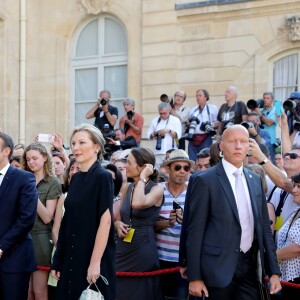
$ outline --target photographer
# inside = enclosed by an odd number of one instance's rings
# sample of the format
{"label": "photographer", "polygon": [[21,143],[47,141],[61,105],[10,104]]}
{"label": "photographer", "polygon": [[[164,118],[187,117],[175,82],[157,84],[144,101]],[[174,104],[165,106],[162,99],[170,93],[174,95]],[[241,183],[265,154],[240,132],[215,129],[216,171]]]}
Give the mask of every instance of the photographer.
{"label": "photographer", "polygon": [[111,96],[110,92],[106,90],[102,90],[99,95],[99,97],[96,104],[88,111],[86,115],[86,119],[96,118],[95,119],[94,126],[95,126],[102,131],[105,124],[109,124],[109,128],[110,130],[114,130],[114,125],[115,125],[118,118],[118,110],[117,108],[110,105],[109,104],[109,103]]}
{"label": "photographer", "polygon": [[119,128],[123,130],[126,138],[131,136],[134,137],[138,146],[140,145],[141,138],[142,134],[142,130],[144,122],[144,119],[142,115],[135,112],[134,113],[135,105],[135,100],[131,98],[126,98],[123,102],[124,109],[126,113],[120,120],[119,124]]}
{"label": "photographer", "polygon": [[153,140],[154,152],[156,159],[156,166],[158,169],[164,159],[166,151],[172,148],[177,149],[177,145],[176,140],[181,138],[181,124],[179,119],[171,115],[170,114],[170,105],[165,102],[161,102],[158,107],[159,115],[153,119],[151,123],[147,132],[147,138]]}
{"label": "photographer", "polygon": [[222,104],[219,110],[218,117],[219,125],[218,132],[218,136],[222,135],[223,131],[227,128],[234,124],[239,124],[243,121],[246,121],[248,112],[245,103],[237,100],[238,96],[238,89],[234,86],[229,86],[225,91],[225,99],[226,103]]}
{"label": "photographer", "polygon": [[300,142],[300,137],[299,133],[300,127],[300,92],[296,91],[292,92],[290,96],[283,104],[287,117],[288,124],[290,137],[291,138],[291,142],[297,144]]}
{"label": "photographer", "polygon": [[[186,99],[186,93],[183,91],[177,91],[174,95],[174,100],[170,102],[171,108],[172,108],[170,114],[176,117],[180,120],[182,128],[182,136],[185,132],[186,130],[186,126],[188,119],[190,110],[191,109],[183,105]],[[178,148],[181,149],[185,150],[185,138],[183,137],[179,139],[179,144]]]}
{"label": "photographer", "polygon": [[197,159],[197,154],[204,148],[209,148],[212,143],[212,136],[216,134],[215,130],[218,126],[217,116],[218,114],[218,108],[214,105],[206,103],[209,99],[209,93],[205,89],[201,89],[196,92],[196,98],[198,105],[194,107],[190,110],[188,126],[188,135],[187,139],[189,140],[188,151],[189,156],[191,160],[196,161]]}
{"label": "photographer", "polygon": [[249,112],[247,122],[242,122],[241,125],[243,125],[248,131],[251,138],[255,139],[255,141],[259,144],[263,144],[267,146],[268,148],[272,147],[271,140],[271,138],[268,132],[260,128],[260,118],[256,112]]}
{"label": "photographer", "polygon": [[257,107],[251,110],[252,112],[256,112],[260,118],[261,124],[261,128],[268,132],[271,138],[271,145],[269,148],[270,158],[271,156],[272,161],[274,161],[275,154],[275,150],[276,146],[275,147],[276,139],[276,130],[277,120],[275,115],[274,96],[272,92],[265,92],[263,95],[263,108]]}
{"label": "photographer", "polygon": [[115,136],[114,138],[108,137],[106,139],[107,143],[110,147],[112,152],[114,152],[118,150],[123,150],[130,149],[134,147],[137,147],[137,143],[134,137],[132,136],[125,137],[124,131],[121,129],[117,129],[115,130],[114,131]]}

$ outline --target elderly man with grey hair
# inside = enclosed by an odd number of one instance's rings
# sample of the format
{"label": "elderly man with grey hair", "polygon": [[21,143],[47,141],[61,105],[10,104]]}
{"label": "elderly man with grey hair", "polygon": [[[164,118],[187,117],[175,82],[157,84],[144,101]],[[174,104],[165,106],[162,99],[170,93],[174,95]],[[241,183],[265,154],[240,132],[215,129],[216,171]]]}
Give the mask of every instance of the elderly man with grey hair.
{"label": "elderly man with grey hair", "polygon": [[140,143],[142,134],[142,130],[144,122],[144,119],[142,115],[134,111],[135,109],[135,100],[131,98],[126,98],[123,102],[124,109],[126,113],[123,117],[121,117],[119,124],[119,128],[123,130],[125,134],[125,138],[132,136],[134,137],[139,147]]}
{"label": "elderly man with grey hair", "polygon": [[218,135],[221,135],[225,129],[229,127],[234,124],[239,124],[243,121],[247,121],[247,117],[248,113],[247,108],[244,102],[240,101],[237,101],[238,95],[239,94],[238,89],[234,86],[229,86],[225,91],[225,99],[226,103],[222,104],[219,110],[218,116],[219,126],[218,131]]}
{"label": "elderly man with grey hair", "polygon": [[156,167],[159,167],[163,161],[167,150],[173,148],[177,149],[177,140],[181,138],[181,123],[179,119],[171,115],[170,114],[170,107],[168,103],[163,102],[158,105],[159,116],[155,117],[152,121],[147,132],[147,138],[153,140],[153,145],[154,149],[153,149],[156,159]]}

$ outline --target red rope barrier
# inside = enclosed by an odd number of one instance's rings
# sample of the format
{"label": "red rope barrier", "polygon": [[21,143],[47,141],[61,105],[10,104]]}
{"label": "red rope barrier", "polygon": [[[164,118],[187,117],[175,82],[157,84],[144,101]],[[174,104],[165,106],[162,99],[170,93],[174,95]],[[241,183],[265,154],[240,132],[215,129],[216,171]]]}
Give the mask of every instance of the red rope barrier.
{"label": "red rope barrier", "polygon": [[[119,277],[148,277],[155,276],[172,273],[179,272],[180,268],[181,267],[174,267],[176,268],[162,269],[153,271],[143,272],[116,272],[116,276]],[[280,281],[282,286],[285,286],[293,288],[300,289],[300,284],[297,284],[289,282],[284,281]],[[49,271],[51,270],[50,267],[41,266],[37,266],[37,269],[40,270],[45,271]],[[265,282],[269,282],[269,278],[264,278]]]}
{"label": "red rope barrier", "polygon": [[174,273],[179,271],[180,269],[180,267],[176,267],[174,268],[166,269],[162,269],[153,271],[145,272],[116,272],[116,276],[121,277],[148,277],[160,275],[165,274]]}
{"label": "red rope barrier", "polygon": [[[281,285],[284,286],[290,287],[293,288],[300,289],[300,284],[297,284],[289,282],[284,281],[280,281]],[[265,280],[264,278],[265,282],[269,282],[269,278],[265,278]]]}
{"label": "red rope barrier", "polygon": [[51,269],[50,267],[42,266],[37,266],[37,270],[45,271],[49,271],[50,273]]}

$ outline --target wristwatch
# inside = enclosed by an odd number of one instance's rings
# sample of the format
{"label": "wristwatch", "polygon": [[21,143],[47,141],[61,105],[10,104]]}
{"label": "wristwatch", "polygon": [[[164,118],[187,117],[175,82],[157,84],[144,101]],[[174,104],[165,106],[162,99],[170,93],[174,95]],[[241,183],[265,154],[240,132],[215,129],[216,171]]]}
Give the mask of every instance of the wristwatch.
{"label": "wristwatch", "polygon": [[145,183],[147,183],[147,179],[145,178],[140,178],[139,180]]}
{"label": "wristwatch", "polygon": [[266,157],[263,161],[259,162],[259,165],[263,165],[267,163],[269,161]]}

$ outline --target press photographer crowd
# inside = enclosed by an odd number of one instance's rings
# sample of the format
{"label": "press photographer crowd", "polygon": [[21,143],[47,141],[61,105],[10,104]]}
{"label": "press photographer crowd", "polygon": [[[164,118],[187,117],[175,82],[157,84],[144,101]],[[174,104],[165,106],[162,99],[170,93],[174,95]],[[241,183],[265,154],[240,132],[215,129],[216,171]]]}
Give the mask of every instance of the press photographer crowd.
{"label": "press photographer crowd", "polygon": [[[135,111],[135,100],[129,97],[123,100],[125,115],[119,118],[118,109],[111,104],[111,93],[107,90],[101,91],[97,102],[86,114],[86,118],[94,120],[94,125],[84,124],[78,126],[72,131],[70,141],[66,141],[60,133],[38,134],[30,145],[14,144],[12,138],[4,132],[0,131],[0,300],[96,299],[115,300],[156,300],[179,299],[246,300],[269,299],[287,300],[300,299],[300,92],[294,90],[286,100],[275,99],[272,92],[264,92],[261,98],[241,102],[237,87],[229,86],[224,92],[225,102],[219,107],[213,104],[208,91],[202,88],[196,91],[194,108],[185,106],[187,96],[184,91],[178,91],[172,96],[163,93],[157,100],[158,115],[152,119],[143,137],[144,116]],[[153,142],[152,150],[142,146],[146,139]],[[142,274],[156,271],[162,274]]]}

